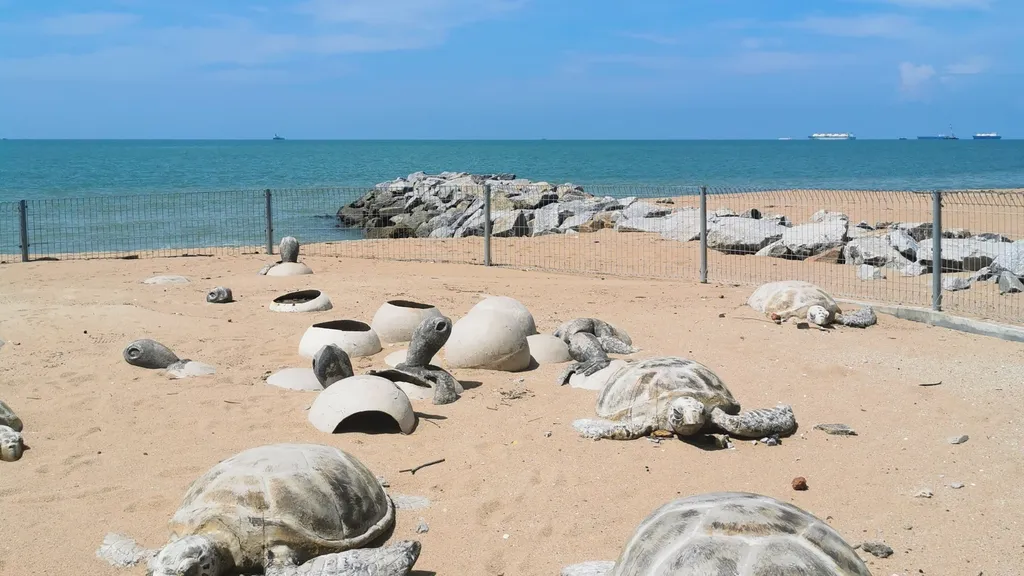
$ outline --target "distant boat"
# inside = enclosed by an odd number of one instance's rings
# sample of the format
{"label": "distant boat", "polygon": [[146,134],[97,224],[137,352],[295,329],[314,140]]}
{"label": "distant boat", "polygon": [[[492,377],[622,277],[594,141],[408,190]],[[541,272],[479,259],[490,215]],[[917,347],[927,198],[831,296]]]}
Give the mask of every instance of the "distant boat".
{"label": "distant boat", "polygon": [[999,140],[1002,138],[1000,134],[994,133],[978,133],[973,135],[973,140]]}
{"label": "distant boat", "polygon": [[900,137],[897,139],[902,141],[907,140],[907,138],[905,137]]}
{"label": "distant boat", "polygon": [[273,140],[284,140],[286,139],[282,137],[276,134],[275,134],[273,138]]}
{"label": "distant boat", "polygon": [[855,140],[856,138],[854,134],[850,133],[816,133],[807,137],[813,140]]}
{"label": "distant boat", "polygon": [[942,134],[931,136],[918,136],[917,139],[920,140],[958,140],[959,138],[954,134],[952,129],[952,125],[950,125],[950,130],[949,134]]}
{"label": "distant boat", "polygon": [[779,137],[778,140],[783,141],[787,141],[793,139],[790,137]]}

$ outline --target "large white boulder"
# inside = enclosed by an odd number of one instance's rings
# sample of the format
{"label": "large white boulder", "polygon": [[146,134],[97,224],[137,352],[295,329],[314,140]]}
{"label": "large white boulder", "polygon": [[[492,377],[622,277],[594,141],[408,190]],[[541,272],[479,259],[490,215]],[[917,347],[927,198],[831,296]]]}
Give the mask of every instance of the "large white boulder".
{"label": "large white boulder", "polygon": [[336,320],[314,324],[309,327],[301,338],[298,349],[299,355],[306,358],[311,358],[324,346],[328,344],[336,344],[351,358],[371,356],[381,351],[382,346],[377,334],[368,324],[353,320]]}
{"label": "large white boulder", "polygon": [[535,322],[533,317],[527,307],[517,300],[513,298],[505,296],[488,296],[473,306],[469,313],[478,310],[493,310],[503,312],[511,315],[520,326],[526,337],[537,333]]}
{"label": "large white boulder", "polygon": [[474,368],[515,372],[526,369],[530,364],[531,357],[527,331],[521,316],[504,309],[484,308],[473,308],[467,315],[454,323],[451,335],[445,347],[445,358],[450,368]]}
{"label": "large white boulder", "polygon": [[568,362],[571,358],[569,354],[568,347],[563,340],[550,334],[535,334],[527,337],[531,356],[539,364],[547,364]]}

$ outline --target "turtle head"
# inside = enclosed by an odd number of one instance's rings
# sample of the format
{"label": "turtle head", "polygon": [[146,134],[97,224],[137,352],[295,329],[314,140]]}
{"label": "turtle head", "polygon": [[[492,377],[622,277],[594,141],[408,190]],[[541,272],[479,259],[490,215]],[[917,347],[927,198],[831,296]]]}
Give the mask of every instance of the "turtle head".
{"label": "turtle head", "polygon": [[442,316],[432,316],[425,319],[418,325],[413,334],[408,350],[405,363],[411,366],[423,367],[428,365],[432,359],[446,343],[451,334],[452,323],[449,318]]}
{"label": "turtle head", "polygon": [[189,535],[168,544],[162,549],[149,561],[147,575],[152,576],[219,576],[223,571],[221,558],[214,541],[206,537],[198,535]]}
{"label": "turtle head", "polygon": [[327,344],[320,348],[315,354],[312,361],[312,369],[318,381],[325,389],[337,381],[350,377],[354,374],[350,358],[346,352],[335,344]]}
{"label": "turtle head", "polygon": [[830,321],[830,314],[828,310],[822,306],[818,305],[812,305],[807,312],[807,319],[809,322],[819,326],[824,326]]}
{"label": "turtle head", "polygon": [[698,433],[706,421],[705,405],[694,397],[682,397],[674,400],[669,404],[667,418],[668,424],[671,430],[680,436],[689,436]]}

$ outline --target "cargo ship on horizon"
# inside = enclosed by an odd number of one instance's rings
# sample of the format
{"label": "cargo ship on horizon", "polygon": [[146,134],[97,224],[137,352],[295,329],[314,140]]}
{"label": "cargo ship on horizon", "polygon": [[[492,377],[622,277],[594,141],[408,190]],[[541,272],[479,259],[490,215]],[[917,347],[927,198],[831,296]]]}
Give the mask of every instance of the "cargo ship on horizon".
{"label": "cargo ship on horizon", "polygon": [[996,133],[992,132],[990,133],[978,133],[973,135],[973,140],[999,140],[1003,137]]}
{"label": "cargo ship on horizon", "polygon": [[815,140],[855,140],[856,138],[854,134],[850,133],[815,133],[807,137],[810,139]]}
{"label": "cargo ship on horizon", "polygon": [[954,134],[952,129],[952,125],[950,125],[950,132],[947,134],[943,134],[924,136],[918,136],[917,139],[920,140],[959,140],[959,138]]}

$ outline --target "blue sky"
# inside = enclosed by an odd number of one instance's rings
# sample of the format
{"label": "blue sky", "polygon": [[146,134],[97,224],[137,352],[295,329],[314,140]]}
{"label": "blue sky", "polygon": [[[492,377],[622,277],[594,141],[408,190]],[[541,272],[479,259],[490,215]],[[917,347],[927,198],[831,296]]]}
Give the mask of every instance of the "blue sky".
{"label": "blue sky", "polygon": [[1024,137],[1024,33],[1024,2],[1013,0],[497,0],[175,0],[48,0],[44,2],[0,0],[0,134],[10,138],[266,138],[276,132],[290,138],[801,138],[816,131],[852,131],[862,138],[908,136],[945,131],[950,123],[959,135],[988,130]]}

